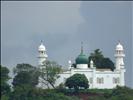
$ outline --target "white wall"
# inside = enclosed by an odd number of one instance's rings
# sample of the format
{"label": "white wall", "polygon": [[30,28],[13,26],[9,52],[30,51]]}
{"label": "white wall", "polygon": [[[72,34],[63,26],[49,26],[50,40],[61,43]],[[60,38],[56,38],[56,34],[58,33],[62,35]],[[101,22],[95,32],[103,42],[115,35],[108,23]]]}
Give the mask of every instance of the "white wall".
{"label": "white wall", "polygon": [[[74,74],[78,73],[80,74],[84,74],[87,78],[89,82],[91,81],[90,78],[94,78],[95,84],[91,83],[88,84],[90,85],[89,88],[92,88],[104,89],[105,88],[110,89],[116,87],[118,85],[120,85],[120,82],[119,84],[113,83],[113,78],[119,78],[119,83],[120,81],[120,72],[116,71],[118,72],[114,71],[115,72],[109,71],[96,71],[95,73],[95,77],[93,77],[93,69],[87,68],[89,69],[73,69],[70,71],[65,72],[61,74],[60,73],[60,77],[61,78],[57,79],[56,84],[57,87],[60,83],[64,83],[66,79]],[[97,78],[103,78],[104,80],[102,84],[97,83]]]}

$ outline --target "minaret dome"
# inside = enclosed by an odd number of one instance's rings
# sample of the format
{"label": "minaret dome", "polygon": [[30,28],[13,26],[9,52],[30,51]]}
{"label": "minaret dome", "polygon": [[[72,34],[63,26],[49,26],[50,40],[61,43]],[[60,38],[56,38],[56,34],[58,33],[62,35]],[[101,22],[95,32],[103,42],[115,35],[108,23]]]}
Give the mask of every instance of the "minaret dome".
{"label": "minaret dome", "polygon": [[41,43],[39,47],[38,46],[38,51],[46,51],[46,49],[41,40]]}
{"label": "minaret dome", "polygon": [[123,50],[123,47],[120,42],[116,45],[116,50]]}

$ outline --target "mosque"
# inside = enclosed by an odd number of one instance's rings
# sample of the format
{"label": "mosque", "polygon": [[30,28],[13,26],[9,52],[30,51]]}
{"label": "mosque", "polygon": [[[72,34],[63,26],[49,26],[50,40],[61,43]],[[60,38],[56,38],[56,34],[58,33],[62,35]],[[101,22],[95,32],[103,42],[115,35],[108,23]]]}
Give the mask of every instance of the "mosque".
{"label": "mosque", "polygon": [[[125,69],[124,62],[123,58],[125,57],[124,50],[124,49],[121,43],[120,42],[116,45],[115,52],[114,56],[116,60],[115,63],[115,69],[113,71],[109,69],[99,69],[94,66],[94,63],[91,59],[90,63],[90,67],[88,67],[88,58],[83,52],[82,46],[81,48],[81,52],[75,60],[76,65],[75,69],[73,66],[72,68],[72,63],[73,62],[69,61],[68,70],[63,72],[59,74],[60,76],[56,81],[55,86],[59,86],[58,85],[65,82],[67,78],[68,78],[74,74],[78,73],[80,74],[84,74],[87,78],[89,82],[89,88],[94,89],[94,88],[101,89],[111,89],[117,86],[117,85],[122,86],[126,85],[125,84],[124,74],[126,70]],[[39,67],[43,67],[43,62],[47,59],[48,55],[46,53],[46,49],[42,42],[38,49],[39,54],[38,58],[39,62]]]}

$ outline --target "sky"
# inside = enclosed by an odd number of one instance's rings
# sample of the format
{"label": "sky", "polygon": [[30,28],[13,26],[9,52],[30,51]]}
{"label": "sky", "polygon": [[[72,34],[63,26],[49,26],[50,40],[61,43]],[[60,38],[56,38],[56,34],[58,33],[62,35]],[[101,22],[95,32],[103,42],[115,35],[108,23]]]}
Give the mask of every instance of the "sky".
{"label": "sky", "polygon": [[132,41],[133,35],[133,27],[132,29],[133,22],[132,17],[133,19],[133,2],[129,1],[86,1],[2,1],[1,4],[1,62],[3,66],[7,66],[10,70],[18,64],[21,63],[28,63],[37,67],[38,63],[38,47],[41,41],[42,40],[47,50],[48,59],[55,61],[66,68],[68,67],[68,60],[72,60],[73,63],[76,57],[80,54],[81,42],[82,40],[84,48],[84,52],[88,57],[92,51],[98,48],[102,51],[105,57],[109,57],[115,64],[114,52],[115,54],[115,47],[119,40],[124,47],[126,56],[124,60],[125,62],[126,74],[125,72],[126,85],[132,87],[133,87],[133,66],[132,62],[133,50],[133,39]]}

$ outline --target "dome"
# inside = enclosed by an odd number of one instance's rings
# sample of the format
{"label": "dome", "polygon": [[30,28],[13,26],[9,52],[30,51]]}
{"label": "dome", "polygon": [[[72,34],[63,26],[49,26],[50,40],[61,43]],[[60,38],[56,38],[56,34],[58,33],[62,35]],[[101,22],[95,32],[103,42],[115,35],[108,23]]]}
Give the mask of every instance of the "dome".
{"label": "dome", "polygon": [[82,53],[76,58],[76,64],[88,64],[88,57]]}
{"label": "dome", "polygon": [[43,44],[42,42],[38,49],[40,51],[46,51],[46,49],[44,45]]}
{"label": "dome", "polygon": [[116,50],[123,50],[123,47],[120,43],[120,41],[116,47]]}

